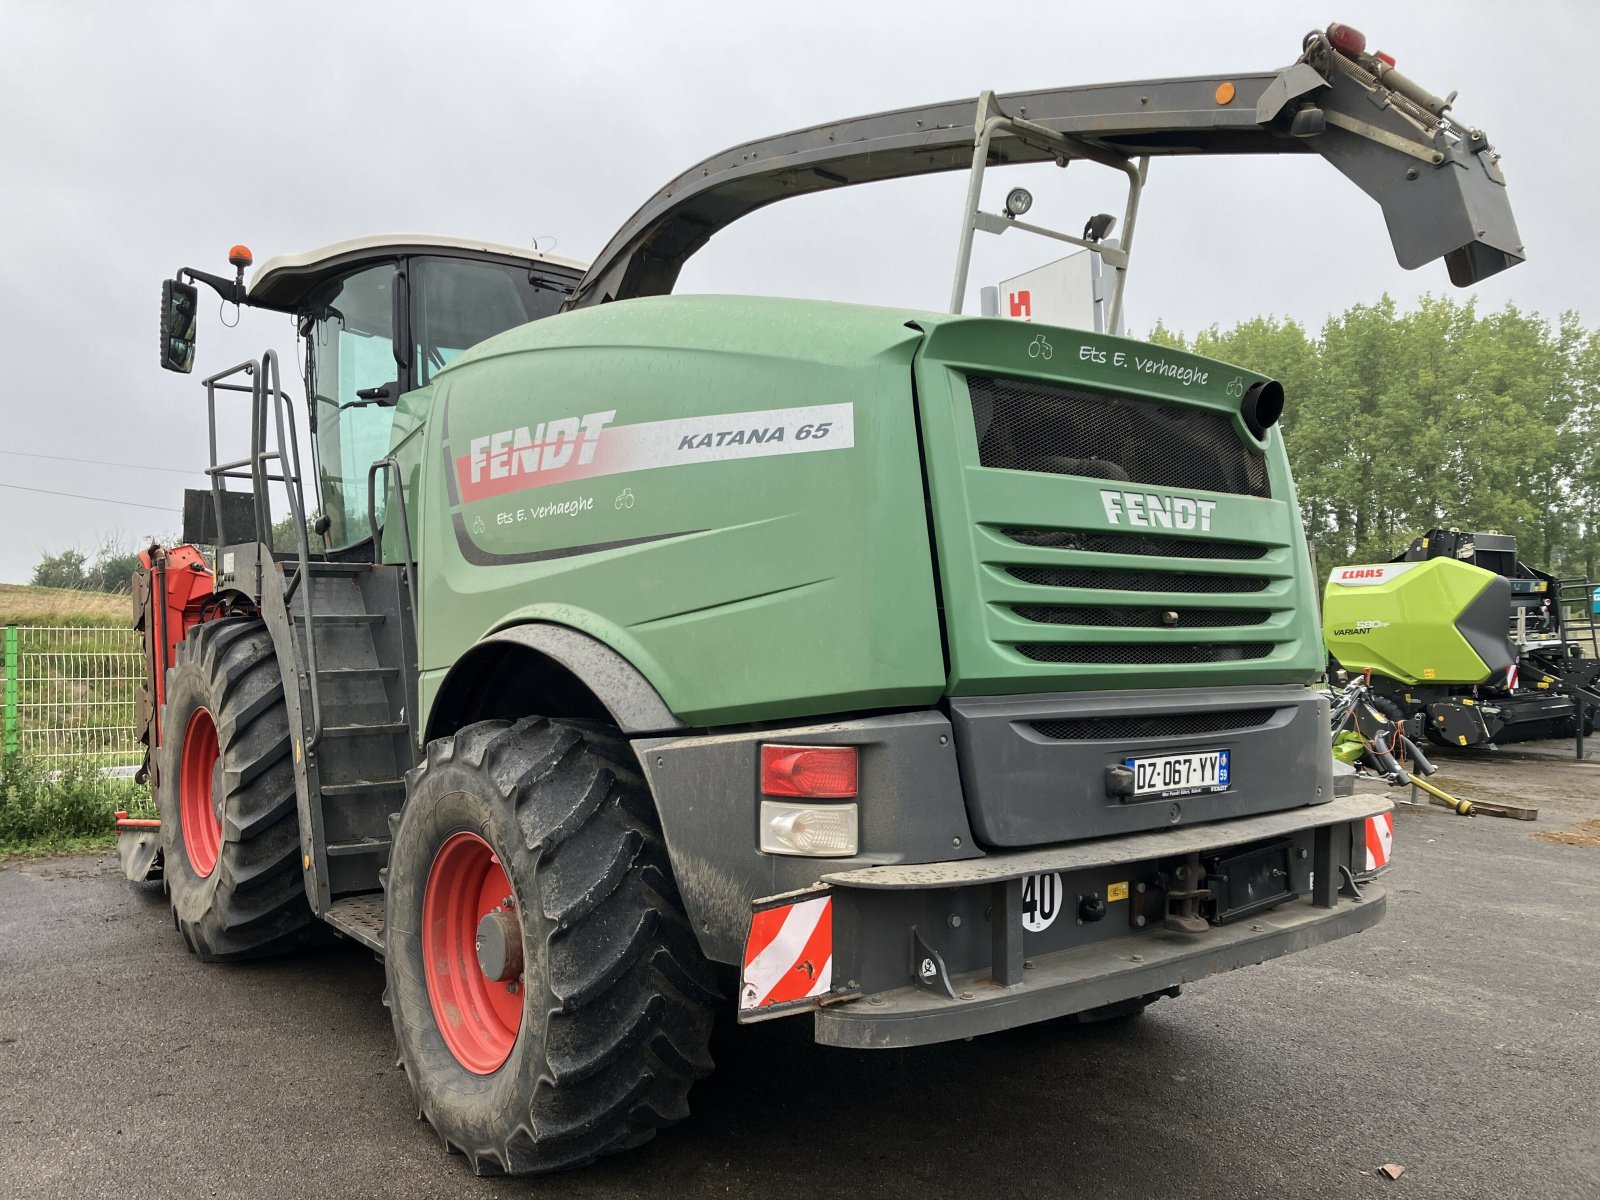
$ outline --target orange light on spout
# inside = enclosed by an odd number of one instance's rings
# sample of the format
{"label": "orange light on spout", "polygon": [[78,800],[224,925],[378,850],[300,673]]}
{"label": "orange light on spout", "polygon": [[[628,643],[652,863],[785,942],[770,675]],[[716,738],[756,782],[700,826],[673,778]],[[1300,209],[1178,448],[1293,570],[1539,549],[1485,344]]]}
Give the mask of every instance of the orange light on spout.
{"label": "orange light on spout", "polygon": [[242,269],[253,264],[253,255],[249,248],[242,244],[235,244],[228,253],[228,260],[232,266]]}

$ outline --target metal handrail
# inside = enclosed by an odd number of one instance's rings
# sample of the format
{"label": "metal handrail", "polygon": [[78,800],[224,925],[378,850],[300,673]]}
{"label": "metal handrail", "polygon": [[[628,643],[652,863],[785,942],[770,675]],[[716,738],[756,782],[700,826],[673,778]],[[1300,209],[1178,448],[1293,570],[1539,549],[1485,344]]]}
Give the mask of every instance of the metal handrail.
{"label": "metal handrail", "polygon": [[[272,554],[272,527],[268,486],[275,481],[284,485],[296,535],[296,561],[293,574],[285,581],[283,596],[291,621],[294,595],[309,576],[310,552],[303,497],[303,480],[297,434],[292,418],[290,397],[283,391],[277,353],[269,348],[259,360],[247,360],[202,380],[207,395],[208,435],[211,465],[205,472],[211,481],[216,536],[219,546],[226,540],[222,500],[224,479],[250,479],[255,540]],[[217,392],[249,393],[251,400],[251,444],[249,457],[224,463],[218,461]],[[323,732],[313,620],[312,588],[306,586],[303,599],[307,667],[312,726],[303,746],[308,753],[315,749]],[[267,448],[269,404],[272,410],[276,449]],[[249,378],[250,384],[226,381],[239,374]],[[272,463],[279,465],[276,474],[268,465]]]}
{"label": "metal handrail", "polygon": [[[1013,227],[1097,252],[1114,272],[1104,332],[1116,334],[1121,332],[1123,299],[1140,199],[1148,175],[1149,155],[1135,159],[1105,150],[1094,144],[1027,119],[1009,115],[1001,109],[994,92],[986,90],[978,96],[972,164],[957,253],[956,268],[949,312],[961,314],[970,268],[975,232],[1001,233]],[[1009,218],[995,217],[980,210],[981,194],[992,142],[1001,133],[1053,156],[1061,167],[1074,159],[1087,159],[1125,174],[1128,184],[1120,241],[1115,245],[1092,241]]]}
{"label": "metal handrail", "polygon": [[[258,438],[254,467],[258,496],[265,495],[267,482],[274,478],[267,472],[267,463],[274,460],[279,463],[296,535],[297,564],[293,578],[285,582],[284,597],[292,615],[293,596],[310,574],[310,556],[308,530],[304,512],[302,474],[297,435],[290,411],[290,399],[282,388],[277,353],[269,348],[263,355],[254,402]],[[313,587],[306,586],[302,597],[306,653],[307,681],[311,707],[311,726],[304,743],[306,754],[314,751],[321,739],[323,728],[313,610]],[[269,452],[265,447],[265,402],[271,397],[277,449]],[[270,546],[270,522],[263,542]],[[258,527],[263,519],[258,502]]]}
{"label": "metal handrail", "polygon": [[368,473],[368,527],[373,537],[373,561],[376,566],[381,558],[381,536],[376,516],[376,476],[380,470],[393,477],[395,493],[386,507],[386,515],[398,504],[405,568],[413,622],[417,619],[418,605],[418,592],[415,568],[415,561],[405,504],[403,475],[399,463],[391,456],[371,463]]}
{"label": "metal handrail", "polygon": [[[208,436],[211,465],[206,471],[211,483],[215,521],[215,533],[219,546],[225,539],[222,496],[224,489],[222,480],[226,478],[245,478],[237,472],[240,467],[251,465],[251,458],[223,464],[218,462],[218,444],[216,402],[216,393],[220,391],[243,392],[251,394],[253,401],[256,391],[254,378],[258,365],[253,359],[215,373],[202,381],[207,396]],[[251,385],[223,382],[238,373],[252,378]],[[252,502],[259,509],[259,495],[252,495]],[[259,530],[259,514],[256,523]]]}

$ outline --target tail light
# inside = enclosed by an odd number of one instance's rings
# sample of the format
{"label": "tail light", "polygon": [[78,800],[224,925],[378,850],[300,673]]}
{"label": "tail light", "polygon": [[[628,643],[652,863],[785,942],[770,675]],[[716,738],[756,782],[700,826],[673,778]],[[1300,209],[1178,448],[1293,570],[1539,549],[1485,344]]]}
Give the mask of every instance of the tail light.
{"label": "tail light", "polygon": [[761,747],[761,790],[764,795],[818,799],[849,799],[858,793],[858,748],[853,746],[811,746],[766,744]]}
{"label": "tail light", "polygon": [[1357,58],[1365,52],[1366,39],[1360,31],[1350,26],[1334,22],[1327,28],[1326,35],[1333,48],[1351,58]]}

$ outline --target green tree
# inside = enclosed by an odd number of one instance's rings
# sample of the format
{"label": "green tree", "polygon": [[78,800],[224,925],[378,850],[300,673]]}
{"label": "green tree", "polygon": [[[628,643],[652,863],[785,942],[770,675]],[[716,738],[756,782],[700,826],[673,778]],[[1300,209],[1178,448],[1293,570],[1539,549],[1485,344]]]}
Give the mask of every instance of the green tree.
{"label": "green tree", "polygon": [[[1515,534],[1523,560],[1559,574],[1594,574],[1600,539],[1594,516],[1600,504],[1600,336],[1566,313],[1556,324],[1513,307],[1481,317],[1472,302],[1426,296],[1412,312],[1400,313],[1388,296],[1330,318],[1315,338],[1295,322],[1268,317],[1201,331],[1190,344],[1197,352],[1273,376],[1285,385],[1284,435],[1307,531],[1323,565],[1388,559],[1426,528],[1448,527]],[[1151,339],[1182,346],[1186,340],[1158,325]]]}
{"label": "green tree", "polygon": [[128,548],[117,538],[108,538],[97,550],[92,560],[80,550],[69,549],[56,554],[46,554],[35,567],[32,583],[37,586],[69,589],[127,593],[131,587],[131,577],[137,565],[139,551]]}
{"label": "green tree", "polygon": [[31,582],[35,586],[78,590],[85,587],[84,569],[86,560],[83,553],[73,548],[54,555],[46,554],[35,567]]}

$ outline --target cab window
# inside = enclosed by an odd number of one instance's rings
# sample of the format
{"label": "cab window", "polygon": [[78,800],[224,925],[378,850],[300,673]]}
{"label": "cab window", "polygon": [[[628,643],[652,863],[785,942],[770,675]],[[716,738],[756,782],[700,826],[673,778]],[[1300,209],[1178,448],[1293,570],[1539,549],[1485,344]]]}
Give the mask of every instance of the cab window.
{"label": "cab window", "polygon": [[[371,535],[367,519],[367,486],[369,465],[387,454],[399,380],[395,356],[394,301],[398,272],[395,263],[369,268],[325,285],[311,300],[312,326],[308,335],[308,372],[313,398],[322,511],[330,523],[326,538],[330,551],[357,545]],[[379,488],[380,524],[383,493]]]}
{"label": "cab window", "polygon": [[415,346],[416,386],[426,385],[435,373],[469,347],[497,333],[555,313],[567,294],[565,288],[532,281],[528,267],[465,259],[426,257],[412,260],[410,281],[414,310],[412,329]]}

